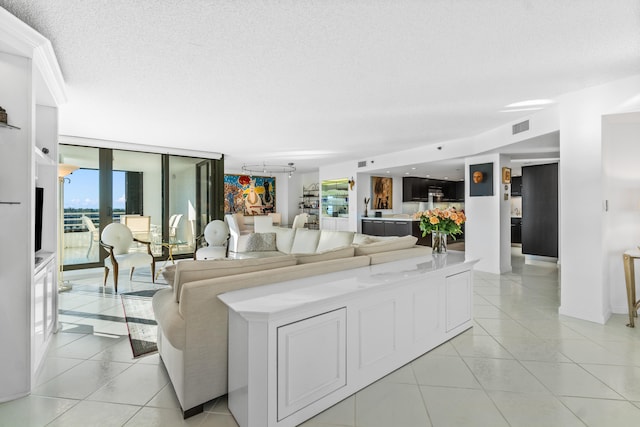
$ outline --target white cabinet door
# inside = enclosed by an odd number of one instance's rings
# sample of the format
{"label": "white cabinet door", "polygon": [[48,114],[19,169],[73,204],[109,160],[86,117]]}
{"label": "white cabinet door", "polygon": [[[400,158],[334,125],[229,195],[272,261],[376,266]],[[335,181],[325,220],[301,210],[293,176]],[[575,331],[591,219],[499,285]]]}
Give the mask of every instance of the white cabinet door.
{"label": "white cabinet door", "polygon": [[443,323],[441,319],[444,318],[441,295],[441,286],[436,286],[433,284],[426,285],[415,289],[412,296],[412,305],[411,312],[413,316],[412,322],[413,330],[412,345],[424,346],[429,344],[434,340],[441,336],[443,328]]}
{"label": "white cabinet door", "polygon": [[56,265],[55,258],[50,260],[35,273],[34,278],[33,301],[33,324],[32,328],[33,344],[33,370],[37,369],[46,350],[46,344],[54,330],[56,315],[56,294],[57,290],[56,275]]}
{"label": "white cabinet door", "polygon": [[279,421],[297,411],[346,385],[346,308],[335,310],[277,328],[277,389],[278,413],[277,417]]}
{"label": "white cabinet door", "polygon": [[450,331],[470,320],[471,320],[472,283],[471,272],[465,272],[446,277],[446,332]]}

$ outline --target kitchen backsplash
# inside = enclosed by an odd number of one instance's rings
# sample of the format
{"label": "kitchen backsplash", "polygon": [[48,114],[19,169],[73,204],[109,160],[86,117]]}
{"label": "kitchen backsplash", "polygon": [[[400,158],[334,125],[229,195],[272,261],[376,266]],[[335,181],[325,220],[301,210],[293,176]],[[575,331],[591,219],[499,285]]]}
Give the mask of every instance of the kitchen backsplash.
{"label": "kitchen backsplash", "polygon": [[[403,202],[402,207],[402,213],[408,214],[412,214],[416,212],[430,209],[429,203],[425,202]],[[445,209],[450,207],[454,207],[458,210],[464,210],[465,202],[433,202],[433,208]]]}
{"label": "kitchen backsplash", "polygon": [[511,197],[511,217],[522,217],[522,197],[517,196],[515,197]]}

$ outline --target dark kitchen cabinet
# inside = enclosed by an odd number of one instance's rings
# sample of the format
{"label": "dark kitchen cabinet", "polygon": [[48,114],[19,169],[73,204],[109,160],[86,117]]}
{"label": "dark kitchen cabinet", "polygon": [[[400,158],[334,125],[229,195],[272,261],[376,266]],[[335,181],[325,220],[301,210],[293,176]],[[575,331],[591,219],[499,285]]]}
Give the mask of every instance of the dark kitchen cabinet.
{"label": "dark kitchen cabinet", "polygon": [[417,177],[403,177],[403,202],[420,201],[424,201],[428,199],[428,187],[426,184],[426,179]]}
{"label": "dark kitchen cabinet", "polygon": [[362,219],[362,234],[365,234],[375,236],[385,236],[385,221],[381,220],[369,219]]}
{"label": "dark kitchen cabinet", "polygon": [[411,228],[411,235],[412,235],[418,238],[418,240],[415,244],[426,246],[431,246],[431,235],[429,232],[426,236],[422,237],[422,232],[419,227],[420,222],[418,221],[412,221]]}
{"label": "dark kitchen cabinet", "polygon": [[465,199],[465,182],[463,181],[458,181],[454,183],[454,196],[456,201],[464,201]]}
{"label": "dark kitchen cabinet", "polygon": [[511,196],[522,196],[522,178],[523,177],[520,176],[516,177],[512,177],[511,184]]}
{"label": "dark kitchen cabinet", "polygon": [[421,245],[430,246],[431,242],[431,235],[429,234],[422,238],[422,233],[419,228],[419,221],[413,221],[409,220],[405,221],[394,221],[370,219],[362,219],[362,234],[365,234],[375,236],[399,236],[412,235],[418,238],[417,244]]}
{"label": "dark kitchen cabinet", "polygon": [[520,218],[511,218],[511,243],[522,243],[522,234],[521,230],[522,224],[522,219]]}
{"label": "dark kitchen cabinet", "polygon": [[403,177],[403,202],[429,201],[429,194],[432,194],[434,201],[464,201],[464,181],[452,181],[438,180],[416,177]]}
{"label": "dark kitchen cabinet", "polygon": [[384,224],[385,236],[404,236],[412,234],[412,230],[411,225],[412,221],[385,221]]}

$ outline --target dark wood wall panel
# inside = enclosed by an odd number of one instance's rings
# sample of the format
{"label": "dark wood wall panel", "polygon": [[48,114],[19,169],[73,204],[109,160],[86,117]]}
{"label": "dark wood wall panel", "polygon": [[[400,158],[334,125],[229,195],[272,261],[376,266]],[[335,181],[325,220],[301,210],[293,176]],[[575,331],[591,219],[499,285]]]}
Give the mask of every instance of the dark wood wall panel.
{"label": "dark wood wall panel", "polygon": [[523,254],[558,257],[558,165],[553,164],[522,167],[522,250]]}

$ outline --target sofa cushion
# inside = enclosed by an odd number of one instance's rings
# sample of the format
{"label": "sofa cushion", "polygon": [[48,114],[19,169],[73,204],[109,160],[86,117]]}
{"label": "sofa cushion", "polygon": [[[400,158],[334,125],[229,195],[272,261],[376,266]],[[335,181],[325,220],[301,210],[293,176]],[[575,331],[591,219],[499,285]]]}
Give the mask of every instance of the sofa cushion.
{"label": "sofa cushion", "polygon": [[374,236],[369,235],[356,233],[354,236],[353,243],[355,245],[360,245],[373,243],[379,241],[381,241]]}
{"label": "sofa cushion", "polygon": [[296,230],[294,229],[282,227],[273,227],[273,230],[276,234],[276,247],[278,251],[286,254],[290,254],[294,239]]}
{"label": "sofa cushion", "polygon": [[357,245],[368,244],[385,240],[390,240],[397,239],[399,236],[376,236],[358,233],[355,233],[352,244]]}
{"label": "sofa cushion", "polygon": [[355,249],[355,256],[364,255],[368,255],[383,252],[410,248],[416,245],[418,238],[414,236],[409,235],[400,237],[392,239],[387,239],[368,244],[354,245]]}
{"label": "sofa cushion", "polygon": [[296,258],[291,255],[285,255],[281,256],[261,258],[237,259],[201,260],[196,261],[190,260],[183,260],[176,264],[176,271],[173,288],[175,301],[179,303],[181,288],[184,283],[219,277],[227,276],[256,271],[269,270],[276,268],[294,265],[296,264]]}
{"label": "sofa cushion", "polygon": [[322,252],[337,248],[341,248],[353,244],[354,232],[344,231],[331,231],[321,230],[320,236],[316,252]]}
{"label": "sofa cushion", "polygon": [[295,254],[298,264],[306,264],[315,262],[332,260],[336,259],[354,257],[355,248],[352,246],[346,246],[341,248],[337,248],[321,252],[318,252],[310,254]]}
{"label": "sofa cushion", "polygon": [[250,233],[246,246],[246,252],[254,252],[273,251],[277,250],[276,243],[276,232],[268,233]]}
{"label": "sofa cushion", "polygon": [[375,265],[390,262],[417,257],[424,257],[425,261],[431,259],[432,249],[427,246],[417,245],[407,249],[402,249],[377,253],[373,253],[369,255],[371,261],[371,265]]}
{"label": "sofa cushion", "polygon": [[291,253],[296,254],[315,253],[317,248],[321,232],[318,230],[313,230],[298,228],[300,229],[295,229],[295,236],[293,242]]}

